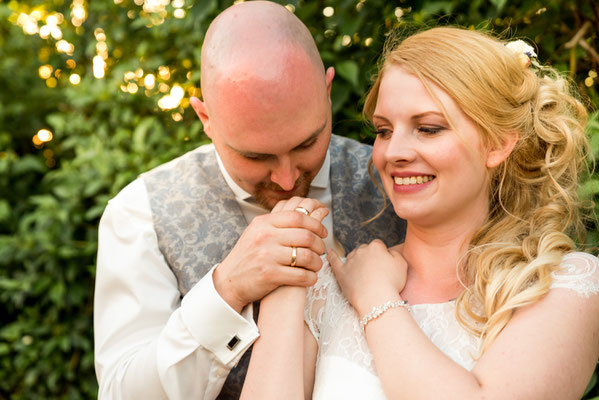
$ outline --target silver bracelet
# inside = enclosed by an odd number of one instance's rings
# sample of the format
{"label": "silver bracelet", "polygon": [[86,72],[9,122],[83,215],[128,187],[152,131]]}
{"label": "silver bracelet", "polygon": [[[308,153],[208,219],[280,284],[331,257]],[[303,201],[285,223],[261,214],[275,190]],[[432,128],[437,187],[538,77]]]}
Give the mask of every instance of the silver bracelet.
{"label": "silver bracelet", "polygon": [[398,301],[389,301],[377,307],[373,307],[372,310],[363,317],[360,322],[360,326],[364,332],[365,326],[372,320],[377,318],[381,315],[388,310],[392,308],[403,307],[409,308],[408,302],[404,300]]}

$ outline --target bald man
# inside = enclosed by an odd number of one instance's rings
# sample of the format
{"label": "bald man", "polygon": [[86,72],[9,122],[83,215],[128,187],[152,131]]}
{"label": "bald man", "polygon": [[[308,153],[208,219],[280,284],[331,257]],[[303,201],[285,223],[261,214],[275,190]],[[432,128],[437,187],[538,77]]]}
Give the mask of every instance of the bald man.
{"label": "bald man", "polygon": [[[222,12],[209,26],[202,49],[201,80],[203,99],[191,98],[191,103],[212,142],[146,173],[126,187],[109,203],[100,222],[94,316],[96,368],[100,399],[190,399],[239,398],[252,344],[259,335],[255,322],[260,299],[281,285],[309,286],[315,283],[325,248],[334,248],[342,253],[380,237],[390,246],[402,241],[405,227],[392,210],[385,210],[382,217],[367,225],[362,224],[384,208],[384,200],[367,174],[370,147],[332,135],[330,92],[335,69],[325,69],[309,31],[291,12],[275,3],[256,1],[237,4]],[[286,200],[285,206],[269,212],[280,200]]]}

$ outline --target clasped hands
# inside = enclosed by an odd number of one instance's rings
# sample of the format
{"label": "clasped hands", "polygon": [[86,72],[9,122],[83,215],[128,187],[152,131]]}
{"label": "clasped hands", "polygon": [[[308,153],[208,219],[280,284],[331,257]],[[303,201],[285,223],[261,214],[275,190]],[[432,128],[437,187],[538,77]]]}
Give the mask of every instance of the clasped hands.
{"label": "clasped hands", "polygon": [[294,197],[288,200],[280,201],[269,214],[256,217],[247,227],[232,250],[215,270],[213,276],[215,289],[228,304],[239,313],[245,305],[262,298],[280,286],[292,286],[307,287],[313,285],[317,279],[317,273],[323,265],[321,257],[326,249],[323,239],[329,234],[321,222],[330,211],[320,202],[313,199]]}
{"label": "clasped hands", "polygon": [[[307,198],[294,197],[288,200],[281,201],[272,209],[271,213],[256,217],[248,226],[230,253],[214,271],[213,278],[216,290],[227,303],[238,312],[249,303],[261,299],[279,287],[285,286],[308,287],[316,283],[318,271],[322,268],[322,256],[326,249],[323,239],[327,237],[328,233],[322,222],[330,211],[319,201]],[[358,312],[384,301],[388,301],[391,293],[398,294],[405,286],[407,264],[399,252],[386,247],[382,241],[376,240],[369,244],[360,246],[348,255],[345,264],[333,250],[327,251],[327,258],[345,295]]]}

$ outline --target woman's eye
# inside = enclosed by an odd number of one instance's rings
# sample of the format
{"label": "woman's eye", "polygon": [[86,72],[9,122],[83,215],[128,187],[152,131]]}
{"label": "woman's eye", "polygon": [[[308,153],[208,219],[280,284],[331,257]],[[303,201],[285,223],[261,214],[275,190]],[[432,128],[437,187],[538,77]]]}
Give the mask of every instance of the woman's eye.
{"label": "woman's eye", "polygon": [[421,133],[427,135],[433,135],[438,133],[445,128],[438,126],[420,126],[416,129]]}
{"label": "woman's eye", "polygon": [[389,137],[392,133],[392,131],[388,129],[375,129],[374,133],[379,137],[384,138]]}

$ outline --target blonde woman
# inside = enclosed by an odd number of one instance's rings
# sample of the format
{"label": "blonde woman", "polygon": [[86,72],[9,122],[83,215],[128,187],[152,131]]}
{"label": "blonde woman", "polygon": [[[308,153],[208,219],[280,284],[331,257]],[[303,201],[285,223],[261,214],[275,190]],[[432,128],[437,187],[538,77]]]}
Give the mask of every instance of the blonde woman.
{"label": "blonde woman", "polygon": [[[364,109],[377,134],[372,157],[396,214],[408,221],[405,243],[389,249],[379,240],[355,249],[344,261],[330,250],[316,284],[308,290],[283,286],[262,301],[259,322],[261,337],[255,345],[243,395],[247,398],[392,399],[580,399],[599,358],[599,260],[592,255],[576,251],[576,243],[585,240],[576,189],[584,162],[587,143],[584,133],[586,110],[571,94],[566,80],[534,61],[534,49],[522,42],[508,44],[481,32],[446,27],[427,30],[390,45],[375,83],[368,96]],[[276,207],[294,209],[298,200],[292,199]]]}

